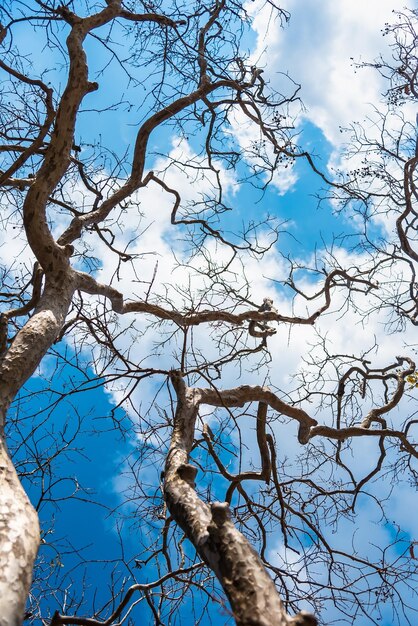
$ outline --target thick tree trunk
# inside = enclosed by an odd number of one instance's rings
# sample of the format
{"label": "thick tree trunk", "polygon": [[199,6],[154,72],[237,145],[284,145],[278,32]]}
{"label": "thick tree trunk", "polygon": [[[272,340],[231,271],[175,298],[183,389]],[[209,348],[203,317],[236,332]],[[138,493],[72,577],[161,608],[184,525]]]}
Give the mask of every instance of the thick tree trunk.
{"label": "thick tree trunk", "polygon": [[166,460],[164,490],[165,497],[170,513],[192,542],[199,554],[217,576],[229,600],[237,625],[243,626],[314,626],[318,623],[314,616],[303,612],[292,618],[287,614],[273,581],[268,574],[259,556],[247,540],[235,527],[231,520],[227,503],[215,502],[210,506],[202,501],[196,493],[194,480],[198,469],[188,463],[189,455],[193,442],[195,423],[199,406],[200,390],[186,387],[181,377],[174,372],[172,378],[178,396],[178,400],[170,449]]}
{"label": "thick tree trunk", "polygon": [[37,513],[32,506],[22,487],[7,451],[4,441],[0,438],[0,626],[18,626],[22,624],[25,605],[32,578],[32,570],[41,538]]}
{"label": "thick tree trunk", "polygon": [[64,323],[72,298],[75,288],[74,281],[69,271],[67,276],[63,275],[59,280],[52,281],[47,279],[42,296],[33,314],[17,333],[10,346],[1,357],[0,362],[0,433],[3,432],[6,414],[12,401],[21,388],[32,375],[49,349],[56,339]]}
{"label": "thick tree trunk", "polygon": [[74,288],[71,280],[65,278],[59,283],[47,283],[42,297],[33,315],[19,331],[8,349],[0,360],[0,626],[21,626],[23,619],[24,609],[32,578],[32,571],[40,541],[40,531],[38,517],[23,489],[8,453],[4,437],[5,417],[10,404],[24,383],[29,379],[56,338],[62,327],[70,304]]}

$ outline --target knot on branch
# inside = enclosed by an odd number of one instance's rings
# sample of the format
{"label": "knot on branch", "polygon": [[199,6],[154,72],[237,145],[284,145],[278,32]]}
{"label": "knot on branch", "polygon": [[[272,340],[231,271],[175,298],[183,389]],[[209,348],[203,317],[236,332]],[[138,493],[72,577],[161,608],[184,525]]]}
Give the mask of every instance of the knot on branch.
{"label": "knot on branch", "polygon": [[178,467],[177,472],[180,478],[186,482],[190,487],[195,488],[195,479],[198,471],[196,467],[190,464],[183,464]]}
{"label": "knot on branch", "polygon": [[213,522],[219,527],[224,526],[225,522],[229,520],[231,516],[230,510],[227,502],[214,502],[211,506],[211,510]]}
{"label": "knot on branch", "polygon": [[289,626],[318,626],[318,621],[314,615],[305,611],[301,611],[289,621]]}
{"label": "knot on branch", "polygon": [[89,93],[93,92],[99,89],[99,85],[98,83],[94,81],[95,82],[88,81],[87,83],[86,92]]}
{"label": "knot on branch", "polygon": [[[267,325],[266,321],[250,320],[248,331],[251,336],[264,339],[269,336],[276,334],[277,330],[272,327]],[[259,307],[258,312],[261,313],[277,313],[277,310],[274,308],[272,299],[267,297],[263,299],[263,304]]]}

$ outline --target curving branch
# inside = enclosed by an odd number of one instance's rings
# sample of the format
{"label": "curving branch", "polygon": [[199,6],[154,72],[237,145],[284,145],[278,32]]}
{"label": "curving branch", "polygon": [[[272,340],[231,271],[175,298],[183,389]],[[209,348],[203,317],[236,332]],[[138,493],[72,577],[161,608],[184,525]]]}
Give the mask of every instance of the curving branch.
{"label": "curving branch", "polygon": [[50,623],[50,626],[58,626],[61,624],[65,624],[81,626],[110,626],[118,620],[119,625],[121,622],[121,618],[124,610],[128,607],[132,597],[138,592],[144,592],[144,595],[151,590],[164,585],[164,583],[173,578],[179,581],[189,582],[188,578],[181,578],[202,568],[203,563],[197,563],[189,567],[178,569],[161,576],[159,579],[149,583],[137,583],[130,586],[125,593],[122,599],[117,606],[112,612],[107,619],[103,620],[73,615],[61,615],[57,610]]}
{"label": "curving branch", "polygon": [[99,283],[91,275],[81,272],[77,272],[77,288],[86,293],[104,296],[110,300],[113,310],[119,314],[136,313],[148,313],[164,320],[170,320],[182,327],[196,326],[204,323],[217,322],[224,322],[236,326],[240,326],[246,322],[255,322],[262,330],[258,331],[253,327],[251,334],[256,337],[264,337],[269,334],[274,334],[275,330],[264,326],[267,321],[274,322],[283,322],[292,324],[311,325],[331,306],[331,291],[333,287],[340,286],[335,281],[335,277],[344,277],[348,282],[366,284],[367,288],[377,288],[374,284],[361,278],[353,277],[343,270],[335,270],[326,277],[323,288],[314,296],[324,295],[324,303],[314,312],[306,317],[282,315],[271,306],[269,310],[247,311],[235,314],[224,310],[206,310],[198,312],[182,313],[178,311],[164,308],[158,305],[143,301],[131,302],[124,302],[124,295],[111,286]]}
{"label": "curving branch", "polygon": [[[42,81],[36,79],[32,79],[13,68],[0,59],[0,67],[11,76],[28,85],[39,88],[43,91],[46,110],[45,120],[40,127],[38,135],[31,143],[28,147],[21,147],[21,153],[5,171],[0,173],[0,185],[20,186],[25,185],[22,181],[16,181],[13,177],[16,172],[26,163],[31,156],[37,153],[43,146],[44,141],[53,123],[55,116],[55,109],[53,103],[53,90]],[[3,146],[2,150],[16,151],[17,146],[13,145],[11,147]],[[33,183],[33,180],[28,179],[27,184]]]}
{"label": "curving branch", "polygon": [[189,463],[189,456],[193,442],[196,419],[200,402],[208,400],[203,390],[187,388],[179,372],[173,372],[171,378],[177,397],[177,405],[172,436],[165,467],[164,492],[167,505],[173,517],[192,542],[202,559],[211,567],[221,584],[231,604],[237,626],[270,626],[274,624],[278,626],[316,626],[317,620],[311,615],[303,612],[293,618],[288,616],[273,582],[267,573],[259,556],[245,538],[234,526],[227,503],[215,502],[210,505],[203,502],[198,496],[195,489],[196,468]]}
{"label": "curving branch", "polygon": [[[418,155],[416,155],[406,163],[404,167],[404,179],[403,183],[404,187],[405,204],[405,208],[396,221],[396,227],[401,248],[411,259],[418,262],[418,254],[413,248],[407,231],[411,228],[416,231],[416,222],[418,215],[413,205],[413,199],[417,200],[417,194],[416,181],[413,179],[416,174],[418,162]],[[405,220],[412,215],[413,218],[413,226],[404,227]]]}

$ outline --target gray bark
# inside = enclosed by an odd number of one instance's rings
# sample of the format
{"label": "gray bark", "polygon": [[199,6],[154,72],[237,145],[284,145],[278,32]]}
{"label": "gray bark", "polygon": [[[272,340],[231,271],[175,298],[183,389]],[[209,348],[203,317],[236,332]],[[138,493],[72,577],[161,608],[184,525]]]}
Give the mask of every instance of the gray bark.
{"label": "gray bark", "polygon": [[25,604],[32,578],[32,569],[39,545],[40,535],[38,517],[23,489],[7,451],[4,441],[0,438],[0,626],[18,626],[22,623]]}
{"label": "gray bark", "polygon": [[70,275],[60,283],[48,283],[45,287],[44,293],[33,315],[17,334],[11,345],[0,361],[0,626],[20,626],[23,619],[24,609],[32,578],[32,571],[40,541],[40,531],[38,517],[23,489],[8,453],[4,438],[4,429],[6,413],[15,395],[32,374],[56,338],[64,322],[74,289]]}

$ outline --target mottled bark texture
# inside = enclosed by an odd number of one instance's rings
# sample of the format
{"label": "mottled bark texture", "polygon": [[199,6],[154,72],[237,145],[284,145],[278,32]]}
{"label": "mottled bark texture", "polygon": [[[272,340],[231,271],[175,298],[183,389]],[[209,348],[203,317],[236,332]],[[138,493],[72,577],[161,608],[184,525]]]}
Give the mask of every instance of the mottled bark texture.
{"label": "mottled bark texture", "polygon": [[22,622],[25,603],[31,583],[33,563],[37,553],[40,535],[38,517],[36,512],[30,503],[21,485],[2,438],[0,440],[0,626],[20,626]]}
{"label": "mottled bark texture", "polygon": [[47,279],[42,296],[33,314],[16,335],[7,351],[0,358],[0,434],[4,428],[4,419],[11,402],[22,386],[33,374],[44,356],[56,339],[65,320],[75,287],[69,271],[63,281],[57,281]]}
{"label": "mottled bark texture", "polygon": [[229,600],[237,626],[316,626],[317,620],[311,615],[303,612],[292,618],[287,614],[273,581],[268,574],[259,556],[244,536],[237,530],[232,521],[227,503],[217,502],[208,505],[199,498],[195,489],[196,468],[188,462],[194,436],[195,423],[202,395],[200,390],[187,387],[179,374],[173,372],[172,379],[178,399],[170,448],[166,462],[164,492],[168,508],[176,521],[192,542],[201,557],[215,573]]}
{"label": "mottled bark texture", "polygon": [[87,66],[81,43],[89,30],[80,22],[71,31],[67,40],[70,62],[68,83],[58,108],[52,137],[43,162],[27,193],[23,206],[23,222],[28,242],[45,277],[44,287],[32,316],[25,323],[7,349],[7,314],[2,318],[3,350],[0,361],[0,435],[3,439],[1,443],[0,478],[0,626],[17,626],[22,623],[25,604],[31,582],[33,566],[40,540],[39,524],[37,515],[24,492],[8,455],[4,442],[4,429],[7,410],[17,393],[34,372],[44,356],[56,339],[63,325],[76,286],[75,273],[70,269],[69,259],[73,250],[71,246],[61,246],[56,243],[50,230],[46,216],[46,207],[51,194],[68,167],[78,107],[84,95],[94,88],[87,80]]}
{"label": "mottled bark texture", "polygon": [[25,493],[10,459],[4,439],[5,415],[15,395],[34,372],[45,354],[57,337],[66,317],[74,288],[70,273],[60,285],[57,280],[47,281],[44,292],[34,313],[17,334],[10,346],[0,360],[0,626],[18,626],[22,623],[25,604],[32,578],[32,571],[40,540],[40,533],[38,517]]}

